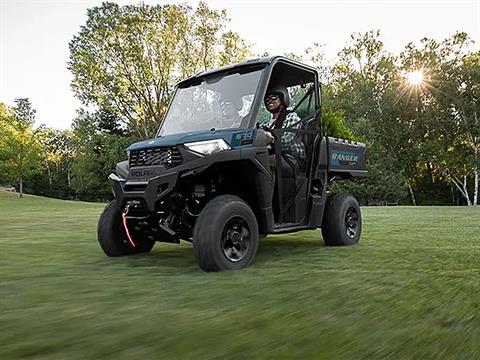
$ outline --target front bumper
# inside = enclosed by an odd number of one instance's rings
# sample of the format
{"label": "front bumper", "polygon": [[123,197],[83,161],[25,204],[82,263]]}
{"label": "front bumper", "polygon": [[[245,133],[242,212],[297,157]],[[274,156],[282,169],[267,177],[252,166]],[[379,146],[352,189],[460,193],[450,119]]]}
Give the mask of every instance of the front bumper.
{"label": "front bumper", "polygon": [[156,202],[172,191],[177,182],[178,172],[168,172],[143,181],[134,181],[120,178],[115,174],[110,174],[109,179],[112,182],[114,194],[118,204],[121,205],[130,200],[139,200],[143,202],[149,212],[154,212]]}

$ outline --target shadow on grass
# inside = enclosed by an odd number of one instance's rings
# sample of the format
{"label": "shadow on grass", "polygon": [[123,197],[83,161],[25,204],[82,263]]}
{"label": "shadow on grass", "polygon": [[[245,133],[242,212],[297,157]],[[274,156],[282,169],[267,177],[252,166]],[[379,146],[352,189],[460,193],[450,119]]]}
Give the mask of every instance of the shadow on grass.
{"label": "shadow on grass", "polygon": [[[184,242],[180,245],[156,244],[151,253],[118,258],[106,261],[102,261],[102,265],[112,265],[117,266],[120,264],[134,268],[148,268],[149,272],[153,266],[161,270],[175,270],[175,272],[182,270],[186,273],[193,271],[198,271],[198,266],[190,244]],[[292,237],[285,236],[278,236],[265,238],[260,240],[256,263],[261,265],[275,262],[280,258],[284,259],[314,252],[322,251],[326,248],[321,240],[303,239]]]}
{"label": "shadow on grass", "polygon": [[260,265],[277,262],[280,259],[288,261],[289,258],[297,258],[300,256],[308,256],[309,253],[323,251],[325,248],[323,241],[319,240],[305,239],[300,238],[294,235],[290,237],[287,235],[282,236],[268,237],[260,242],[259,248],[257,254],[257,259],[256,263]]}
{"label": "shadow on grass", "polygon": [[127,266],[132,267],[139,268],[143,267],[148,268],[154,267],[160,270],[172,270],[173,267],[177,271],[182,269],[186,272],[190,272],[194,269],[198,269],[198,267],[191,246],[186,245],[178,246],[167,245],[168,249],[162,244],[156,244],[150,253],[131,256],[122,258]]}
{"label": "shadow on grass", "polygon": [[297,234],[290,237],[287,235],[268,237],[260,240],[260,248],[278,248],[280,249],[286,247],[301,248],[305,248],[305,247],[318,249],[324,247],[324,242],[320,239],[303,238],[299,238]]}

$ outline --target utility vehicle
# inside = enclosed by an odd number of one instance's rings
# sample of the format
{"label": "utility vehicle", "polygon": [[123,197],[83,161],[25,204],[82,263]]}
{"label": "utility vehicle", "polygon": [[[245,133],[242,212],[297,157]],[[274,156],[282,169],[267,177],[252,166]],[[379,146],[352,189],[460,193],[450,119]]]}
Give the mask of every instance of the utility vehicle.
{"label": "utility vehicle", "polygon": [[[260,239],[269,234],[279,234],[321,228],[325,245],[350,245],[358,242],[361,231],[361,215],[359,205],[353,196],[346,194],[328,194],[327,188],[330,181],[366,177],[365,156],[365,144],[326,136],[322,130],[320,94],[320,85],[315,68],[282,57],[257,59],[197,74],[178,83],[165,117],[155,138],[131,144],[127,150],[128,160],[117,164],[115,173],[109,175],[116,198],[103,211],[98,224],[98,240],[103,251],[109,256],[119,256],[149,252],[156,241],[178,243],[182,240],[192,242],[194,254],[201,269],[208,271],[234,270],[248,266],[254,261]],[[299,117],[295,126],[270,128],[265,127],[272,118],[265,106],[264,98],[270,88],[284,88],[289,98],[289,113],[294,112]],[[223,98],[234,104],[238,123],[233,125],[227,121],[220,105]],[[304,148],[304,157],[289,151],[288,143]],[[273,145],[267,145],[268,131],[276,139]],[[270,166],[272,155],[275,162]]]}

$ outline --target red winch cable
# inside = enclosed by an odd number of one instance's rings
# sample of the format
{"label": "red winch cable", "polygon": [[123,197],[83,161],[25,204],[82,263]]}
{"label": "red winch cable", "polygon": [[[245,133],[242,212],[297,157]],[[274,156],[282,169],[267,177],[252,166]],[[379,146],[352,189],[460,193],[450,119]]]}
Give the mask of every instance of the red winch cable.
{"label": "red winch cable", "polygon": [[136,246],[131,236],[127,226],[127,219],[126,214],[124,211],[122,214],[123,225],[127,235],[128,239],[133,247],[137,247]]}

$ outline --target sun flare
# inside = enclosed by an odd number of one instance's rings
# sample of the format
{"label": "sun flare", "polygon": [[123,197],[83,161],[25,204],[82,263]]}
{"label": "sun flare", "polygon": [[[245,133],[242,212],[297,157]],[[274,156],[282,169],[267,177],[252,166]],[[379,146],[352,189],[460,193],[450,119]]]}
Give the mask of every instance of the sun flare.
{"label": "sun flare", "polygon": [[417,71],[413,71],[406,73],[405,77],[406,77],[407,82],[411,85],[417,86],[421,85],[424,81],[424,77],[423,70],[415,70]]}

